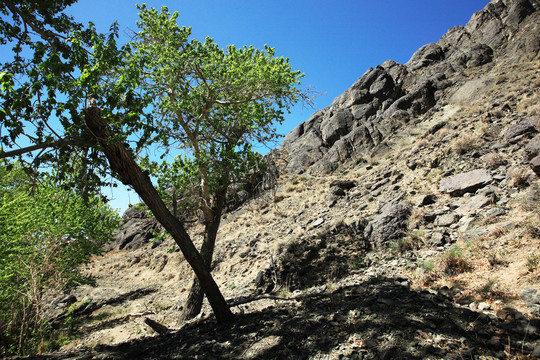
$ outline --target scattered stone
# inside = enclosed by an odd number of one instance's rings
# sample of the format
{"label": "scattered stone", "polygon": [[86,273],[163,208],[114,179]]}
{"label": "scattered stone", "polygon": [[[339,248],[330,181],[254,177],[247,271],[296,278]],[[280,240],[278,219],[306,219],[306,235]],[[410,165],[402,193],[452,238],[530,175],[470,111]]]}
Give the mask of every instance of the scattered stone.
{"label": "scattered stone", "polygon": [[473,215],[480,209],[492,203],[492,198],[484,195],[476,195],[467,199],[461,198],[454,203],[454,206],[457,206],[456,213],[461,216]]}
{"label": "scattered stone", "polygon": [[529,142],[525,147],[523,153],[523,157],[524,161],[529,161],[536,157],[536,156],[540,155],[540,139],[536,139]]}
{"label": "scattered stone", "polygon": [[455,223],[457,219],[456,220],[456,215],[453,213],[448,213],[441,215],[437,216],[434,222],[435,227],[436,226],[440,226],[444,227],[449,226]]}
{"label": "scattered stone", "polygon": [[430,245],[431,244],[434,246],[441,246],[447,244],[449,240],[449,237],[447,233],[435,232],[431,235],[430,241]]}
{"label": "scattered stone", "polygon": [[315,220],[311,225],[313,228],[317,227],[321,225],[325,222],[323,218],[319,218]]}
{"label": "scattered stone", "polygon": [[535,157],[529,162],[531,168],[537,176],[540,176],[540,155]]}
{"label": "scattered stone", "polygon": [[491,309],[491,305],[485,302],[480,302],[478,305],[478,309],[479,311],[483,311]]}
{"label": "scattered stone", "polygon": [[507,141],[511,143],[515,143],[519,142],[522,138],[530,138],[537,134],[538,132],[532,119],[525,119],[507,129],[503,136]]}
{"label": "scattered stone", "polygon": [[494,207],[496,208],[492,208],[486,211],[485,215],[488,217],[495,217],[499,216],[506,215],[507,211],[499,207]]}
{"label": "scattered stone", "polygon": [[356,182],[351,180],[335,180],[331,182],[330,187],[337,187],[344,190],[349,190],[357,186]]}
{"label": "scattered stone", "polygon": [[454,197],[462,195],[469,192],[474,192],[490,183],[493,179],[492,177],[486,169],[479,169],[459,174],[440,180],[439,191],[449,194]]}
{"label": "scattered stone", "polygon": [[437,196],[433,194],[428,194],[420,197],[416,205],[419,207],[420,207],[433,204],[436,202],[437,198]]}

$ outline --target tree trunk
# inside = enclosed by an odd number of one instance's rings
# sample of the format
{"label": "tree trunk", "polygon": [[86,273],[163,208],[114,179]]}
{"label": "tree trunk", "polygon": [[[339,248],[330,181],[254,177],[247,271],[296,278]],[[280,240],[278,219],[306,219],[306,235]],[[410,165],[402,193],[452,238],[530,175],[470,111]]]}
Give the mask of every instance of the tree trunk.
{"label": "tree trunk", "polygon": [[[201,247],[201,255],[208,271],[211,271],[211,266],[217,233],[220,225],[222,211],[225,204],[227,188],[225,187],[216,193],[214,204],[211,210],[211,215],[205,219],[205,233],[202,246]],[[198,278],[194,277],[188,297],[181,316],[181,320],[187,321],[193,318],[199,314],[201,310],[203,301],[203,294],[200,282]]]}
{"label": "tree trunk", "polygon": [[150,179],[137,164],[121,142],[111,143],[111,134],[100,114],[100,109],[92,105],[86,112],[85,121],[89,129],[98,142],[109,161],[111,169],[119,176],[123,183],[131,186],[143,200],[163,227],[168,231],[178,245],[183,254],[195,273],[200,282],[201,287],[206,295],[219,323],[232,320],[234,316],[220,291],[202,257],[195,247],[180,221],[171,214],[154,187]]}
{"label": "tree trunk", "polygon": [[[192,319],[200,313],[203,301],[203,293],[199,279],[195,276],[193,279],[192,285],[183,311],[181,317],[182,320],[186,321]],[[205,264],[207,267],[208,271],[211,271],[211,265],[217,232],[219,225],[219,220],[217,224],[213,223],[205,226],[205,234],[201,250],[201,255]]]}

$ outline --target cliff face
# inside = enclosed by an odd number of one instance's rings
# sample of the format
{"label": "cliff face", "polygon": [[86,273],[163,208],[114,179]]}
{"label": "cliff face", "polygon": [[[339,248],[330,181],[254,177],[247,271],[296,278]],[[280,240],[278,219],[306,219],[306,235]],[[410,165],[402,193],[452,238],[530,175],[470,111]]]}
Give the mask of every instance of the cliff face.
{"label": "cliff face", "polygon": [[418,121],[445,105],[465,101],[471,91],[459,92],[460,88],[471,79],[471,74],[486,73],[498,66],[531,61],[537,57],[540,49],[540,0],[493,0],[484,9],[475,13],[466,25],[453,27],[436,43],[427,44],[415,52],[405,65],[389,60],[375,68],[371,68],[329,106],[315,113],[286,136],[281,148],[289,155],[287,169],[289,173],[299,174],[307,171],[315,176],[331,173],[346,161],[362,162],[372,156],[384,154],[388,149],[388,143],[399,128],[408,123]]}

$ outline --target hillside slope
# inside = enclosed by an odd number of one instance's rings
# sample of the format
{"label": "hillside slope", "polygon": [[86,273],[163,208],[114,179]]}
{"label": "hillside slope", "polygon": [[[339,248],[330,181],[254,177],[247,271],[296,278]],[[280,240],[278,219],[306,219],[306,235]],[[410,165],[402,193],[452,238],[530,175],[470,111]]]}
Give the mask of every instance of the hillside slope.
{"label": "hillside slope", "polygon": [[[79,286],[70,295],[51,304],[60,315],[69,307],[68,323],[60,316],[56,326],[67,328],[70,337],[60,352],[33,358],[48,359],[181,359],[188,358],[245,359],[296,358],[315,359],[432,358],[540,358],[540,85],[540,1],[531,0],[496,0],[472,16],[467,26],[451,28],[438,42],[421,47],[405,65],[389,61],[365,73],[351,88],[290,133],[271,157],[278,176],[274,188],[254,196],[224,218],[216,248],[213,273],[226,298],[231,299],[239,320],[228,327],[218,327],[208,314],[210,309],[205,303],[203,315],[185,325],[177,320],[191,283],[191,270],[170,239],[150,241],[149,229],[155,225],[141,213],[130,211],[126,230],[120,233],[112,251],[96,258],[82,271],[96,279],[96,286]],[[158,336],[143,321],[148,317],[174,331]],[[195,224],[189,230],[193,238],[200,243],[202,227]]]}

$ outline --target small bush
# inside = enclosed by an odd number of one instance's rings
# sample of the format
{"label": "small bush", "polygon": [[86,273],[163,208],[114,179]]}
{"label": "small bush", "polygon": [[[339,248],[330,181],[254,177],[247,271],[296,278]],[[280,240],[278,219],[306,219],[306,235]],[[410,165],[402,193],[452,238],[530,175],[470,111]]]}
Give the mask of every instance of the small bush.
{"label": "small bush", "polygon": [[390,244],[390,248],[394,251],[401,254],[402,253],[413,250],[418,249],[421,244],[423,244],[424,238],[425,238],[425,234],[423,230],[417,230],[404,237],[401,238],[395,241]]}
{"label": "small bush", "polygon": [[473,150],[477,149],[480,145],[481,139],[475,134],[463,133],[457,138],[452,142],[452,149],[456,154],[461,155],[465,154]]}
{"label": "small bush", "polygon": [[508,173],[508,177],[509,185],[512,187],[524,187],[528,186],[528,182],[527,178],[529,173],[527,169],[519,168],[515,167],[510,169]]}
{"label": "small bush", "polygon": [[464,251],[461,247],[456,245],[449,249],[442,257],[442,262],[445,268],[446,273],[450,274],[454,274],[464,272],[470,270],[470,265],[464,257]]}
{"label": "small bush", "polygon": [[526,266],[529,272],[532,272],[536,270],[540,264],[540,254],[538,254],[532,253],[527,256],[526,262]]}
{"label": "small bush", "polygon": [[489,169],[494,169],[500,166],[505,164],[505,160],[503,159],[501,155],[496,152],[491,152],[483,157],[483,161],[486,167],[491,168]]}

